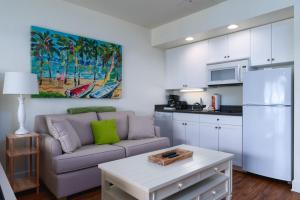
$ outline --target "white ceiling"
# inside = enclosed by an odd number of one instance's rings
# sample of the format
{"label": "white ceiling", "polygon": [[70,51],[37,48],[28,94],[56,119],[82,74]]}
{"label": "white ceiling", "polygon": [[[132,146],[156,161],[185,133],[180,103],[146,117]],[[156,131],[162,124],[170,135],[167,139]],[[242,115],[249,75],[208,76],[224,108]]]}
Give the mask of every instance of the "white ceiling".
{"label": "white ceiling", "polygon": [[65,0],[65,1],[97,11],[131,22],[148,28],[153,28],[158,26],[186,16],[198,11],[202,10],[215,5],[226,0]]}

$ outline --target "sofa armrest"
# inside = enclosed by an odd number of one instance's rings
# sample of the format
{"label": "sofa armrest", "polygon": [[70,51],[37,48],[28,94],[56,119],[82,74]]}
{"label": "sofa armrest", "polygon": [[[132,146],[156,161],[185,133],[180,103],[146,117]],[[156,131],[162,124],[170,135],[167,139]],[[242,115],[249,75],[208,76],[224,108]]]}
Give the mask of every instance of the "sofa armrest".
{"label": "sofa armrest", "polygon": [[41,145],[41,149],[43,156],[50,158],[60,155],[63,153],[62,150],[61,145],[59,141],[53,137],[47,134],[41,134],[41,138],[42,140]]}
{"label": "sofa armrest", "polygon": [[156,137],[161,137],[160,131],[160,127],[158,126],[154,126],[155,134]]}

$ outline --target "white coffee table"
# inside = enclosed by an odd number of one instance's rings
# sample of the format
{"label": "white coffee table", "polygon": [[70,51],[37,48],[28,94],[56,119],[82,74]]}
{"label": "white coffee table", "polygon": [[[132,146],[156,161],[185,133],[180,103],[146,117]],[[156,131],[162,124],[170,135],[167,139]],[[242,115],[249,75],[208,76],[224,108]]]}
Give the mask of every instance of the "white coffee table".
{"label": "white coffee table", "polygon": [[115,200],[119,199],[126,200],[135,200],[133,199],[146,200],[173,199],[179,200],[194,199],[214,199],[214,200],[226,198],[231,200],[232,186],[232,163],[233,155],[231,154],[185,145],[175,146],[167,149],[181,148],[193,151],[193,157],[173,163],[167,166],[162,166],[148,161],[148,156],[154,154],[167,150],[166,149],[105,163],[98,166],[101,170],[102,184],[102,200]]}

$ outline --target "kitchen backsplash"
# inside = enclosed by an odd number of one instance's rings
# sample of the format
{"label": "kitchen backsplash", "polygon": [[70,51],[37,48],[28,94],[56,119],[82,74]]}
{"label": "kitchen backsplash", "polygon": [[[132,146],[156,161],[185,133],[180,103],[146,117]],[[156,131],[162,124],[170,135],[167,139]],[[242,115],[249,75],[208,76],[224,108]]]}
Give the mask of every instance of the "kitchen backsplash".
{"label": "kitchen backsplash", "polygon": [[242,105],[242,86],[222,86],[224,87],[209,88],[205,91],[201,92],[183,92],[175,91],[167,93],[169,94],[173,94],[180,95],[180,99],[183,101],[187,101],[188,104],[193,104],[200,101],[200,96],[203,100],[204,105],[211,105],[211,96],[216,93],[221,95],[221,105]]}

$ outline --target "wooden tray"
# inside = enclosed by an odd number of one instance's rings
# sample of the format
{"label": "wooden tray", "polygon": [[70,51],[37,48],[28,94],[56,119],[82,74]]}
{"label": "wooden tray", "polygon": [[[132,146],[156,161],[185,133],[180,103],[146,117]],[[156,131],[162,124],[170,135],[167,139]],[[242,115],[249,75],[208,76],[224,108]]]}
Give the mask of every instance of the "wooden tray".
{"label": "wooden tray", "polygon": [[[158,154],[152,155],[151,154],[148,158],[148,160],[154,163],[156,163],[160,165],[165,166],[177,161],[185,159],[193,156],[193,152],[191,151],[186,150],[178,148],[177,149],[166,151]],[[163,159],[162,154],[169,152],[174,152],[172,151],[176,151],[176,152],[179,156],[172,158],[164,158]]]}

